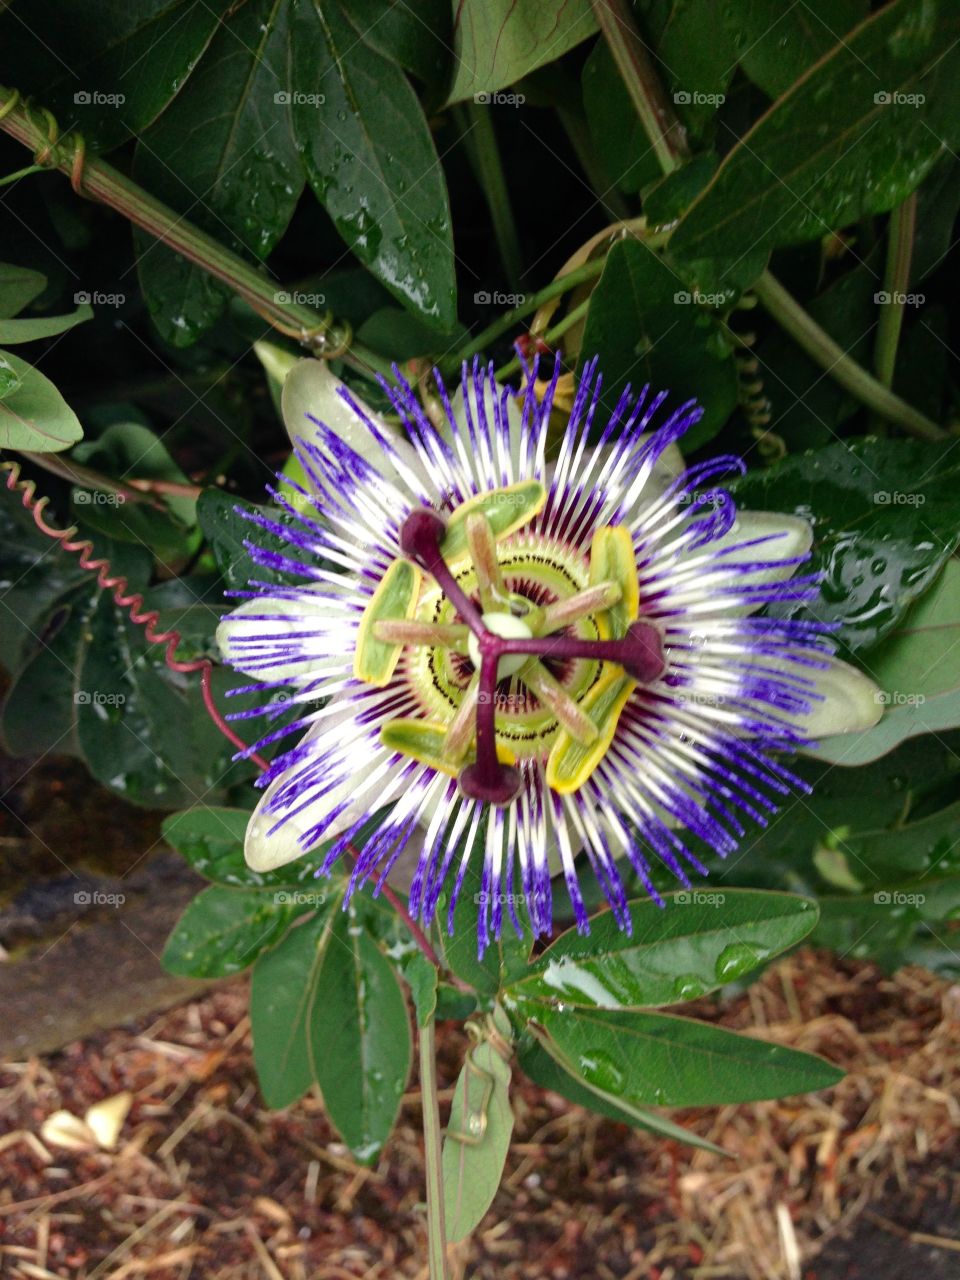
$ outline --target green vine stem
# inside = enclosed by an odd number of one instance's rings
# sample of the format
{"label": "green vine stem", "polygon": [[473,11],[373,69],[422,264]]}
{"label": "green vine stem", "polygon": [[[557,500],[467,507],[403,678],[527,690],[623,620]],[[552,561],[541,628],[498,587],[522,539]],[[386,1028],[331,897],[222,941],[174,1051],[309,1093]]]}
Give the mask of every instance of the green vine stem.
{"label": "green vine stem", "polygon": [[605,262],[605,256],[592,260],[556,278],[537,292],[525,296],[524,301],[492,323],[474,337],[460,350],[440,362],[441,372],[450,373],[458,370],[463,361],[486,349],[491,343],[517,325],[519,321],[538,310],[543,304],[600,275]]}
{"label": "green vine stem", "polygon": [[76,134],[61,135],[52,113],[23,102],[17,90],[0,86],[0,127],[32,152],[36,168],[57,169],[69,176],[76,192],[109,206],[233,290],[277,330],[302,342],[320,356],[342,358],[366,376],[393,376],[388,362],[352,339],[348,329],[334,324],[333,320],[295,302],[277,301],[278,286],[247,262],[148,193],[101,158],[87,155],[84,139]]}
{"label": "green vine stem", "polygon": [[425,1152],[429,1272],[430,1280],[448,1280],[447,1252],[442,1175],[442,1151],[436,1064],[436,1030],[434,1018],[431,1014],[425,1026],[419,1028],[418,1043]]}
{"label": "green vine stem", "polygon": [[902,326],[906,292],[909,286],[917,213],[917,196],[915,191],[900,205],[892,211],[889,219],[887,253],[883,288],[887,298],[881,309],[876,336],[874,364],[877,379],[886,388],[892,387],[898,347]]}
{"label": "green vine stem", "polygon": [[663,172],[669,174],[682,165],[690,155],[685,131],[654,67],[645,44],[636,26],[627,0],[593,0],[592,6],[595,18],[612,55]]}
{"label": "green vine stem", "polygon": [[836,381],[881,417],[900,426],[910,434],[925,441],[938,441],[948,438],[945,431],[886,387],[855,361],[826,333],[768,270],[750,287],[768,312],[808,355]]}

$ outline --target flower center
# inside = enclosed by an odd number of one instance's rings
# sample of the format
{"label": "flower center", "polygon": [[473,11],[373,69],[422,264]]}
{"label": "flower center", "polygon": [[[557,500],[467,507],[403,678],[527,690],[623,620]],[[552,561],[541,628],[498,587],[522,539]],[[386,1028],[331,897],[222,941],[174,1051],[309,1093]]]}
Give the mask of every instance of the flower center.
{"label": "flower center", "polygon": [[[419,690],[433,686],[433,701],[447,699],[443,720],[394,720],[381,730],[384,744],[456,776],[465,796],[496,805],[510,804],[523,785],[514,753],[546,756],[548,785],[561,792],[575,791],[589,778],[611,743],[621,711],[637,683],[658,679],[664,668],[660,634],[652,624],[637,621],[638,593],[633,547],[626,528],[610,525],[594,532],[588,566],[583,555],[564,592],[543,589],[543,576],[532,562],[527,593],[509,590],[500,562],[510,560],[513,547],[502,544],[541,509],[547,495],[537,481],[477,496],[445,519],[426,507],[412,512],[400,526],[400,548],[404,558],[393,563],[364,613],[354,666],[357,677],[386,686],[405,651],[412,684]],[[543,567],[560,579],[550,556]],[[467,556],[466,571],[450,568]],[[424,588],[424,573],[436,584]]]}

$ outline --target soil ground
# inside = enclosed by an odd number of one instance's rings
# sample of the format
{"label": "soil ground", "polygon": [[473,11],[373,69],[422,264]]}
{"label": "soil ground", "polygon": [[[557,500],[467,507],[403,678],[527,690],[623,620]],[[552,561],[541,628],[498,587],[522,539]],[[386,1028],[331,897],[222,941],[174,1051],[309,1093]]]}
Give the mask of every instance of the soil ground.
{"label": "soil ground", "polygon": [[[927,1280],[960,1277],[960,1057],[960,989],[915,968],[887,978],[871,966],[804,950],[771,968],[748,992],[722,1006],[702,1001],[695,1014],[828,1056],[849,1071],[835,1090],[802,1098],[681,1113],[673,1117],[725,1147],[728,1159],[663,1141],[594,1116],[519,1078],[515,1091],[516,1133],[502,1189],[470,1246],[456,1249],[456,1277],[496,1280],[707,1280],[903,1280],[922,1272]],[[0,1274],[31,1280],[50,1277],[251,1280],[425,1280],[419,1093],[413,1080],[396,1131],[375,1170],[355,1165],[312,1096],[281,1114],[262,1109],[251,1061],[246,983],[239,979],[163,1014],[74,1042],[58,1053],[0,1067]],[[63,1150],[41,1137],[42,1122],[61,1107],[82,1116],[87,1105],[125,1089],[135,1097],[115,1152]],[[465,1042],[456,1024],[442,1024],[440,1077],[448,1101]]]}

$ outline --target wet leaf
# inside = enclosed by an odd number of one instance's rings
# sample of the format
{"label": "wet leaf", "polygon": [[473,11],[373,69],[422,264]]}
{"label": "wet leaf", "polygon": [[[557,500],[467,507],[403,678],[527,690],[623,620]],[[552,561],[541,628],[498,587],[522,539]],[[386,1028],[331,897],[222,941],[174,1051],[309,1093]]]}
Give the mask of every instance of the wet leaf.
{"label": "wet leaf", "polygon": [[648,898],[629,903],[632,933],[622,931],[609,910],[591,919],[591,933],[585,937],[572,929],[561,935],[508,990],[512,995],[548,999],[574,1005],[619,1008],[664,1005],[698,997],[727,982],[738,979],[802,939],[816,925],[817,907],[810,900],[792,895],[708,887],[681,891],[667,897],[665,911]]}
{"label": "wet leaf", "polygon": [[[246,0],[216,33],[200,67],[138,146],[134,162],[135,178],[151,193],[232,248],[256,259],[265,259],[287,227],[305,181],[290,121],[292,92],[287,65],[289,41],[288,0]],[[218,319],[231,292],[204,272],[143,233],[138,233],[138,273],[149,311],[163,338],[175,346],[189,346]]]}
{"label": "wet leaf", "polygon": [[945,146],[956,141],[960,16],[954,7],[931,4],[926,0],[895,0],[861,24],[763,115],[726,156],[715,177],[687,212],[671,240],[671,251],[687,259],[741,253],[744,246],[762,250],[817,238],[834,228],[895,207],[920,183]]}
{"label": "wet leaf", "polygon": [[960,495],[957,484],[960,462],[950,447],[908,441],[868,439],[838,442],[816,452],[788,457],[766,471],[754,471],[730,485],[738,504],[746,509],[792,513],[811,519],[816,536],[809,572],[823,572],[818,598],[811,607],[791,602],[768,607],[777,616],[814,617],[841,624],[838,637],[851,650],[868,648],[892,632],[908,606],[928,589],[960,540]]}
{"label": "wet leaf", "polygon": [[527,1025],[537,1040],[574,1078],[595,1086],[613,1099],[641,1105],[703,1106],[779,1097],[827,1088],[837,1082],[843,1073],[821,1058],[725,1030],[717,1026],[662,1014],[569,1007],[562,1010],[533,1000],[520,1005],[520,1015],[533,1020]]}
{"label": "wet leaf", "polygon": [[163,966],[173,974],[203,978],[225,977],[240,972],[251,965],[260,953],[276,943],[305,908],[282,890],[270,893],[213,886],[202,891],[188,906],[168,939],[162,958]]}
{"label": "wet leaf", "polygon": [[868,0],[805,0],[802,4],[785,8],[775,0],[734,0],[723,6],[723,21],[731,35],[741,66],[750,79],[773,98],[780,96],[818,59],[836,46],[849,30],[866,17],[869,10]]}
{"label": "wet leaf", "polygon": [[598,355],[604,379],[601,403],[610,413],[628,382],[637,393],[645,385],[670,391],[669,407],[676,410],[686,399],[696,398],[704,408],[704,417],[684,436],[683,450],[692,449],[712,438],[731,414],[737,402],[737,377],[731,353],[721,341],[716,320],[695,302],[683,282],[658,256],[637,241],[628,240],[614,244],[592,297],[581,348],[583,360]]}
{"label": "wet leaf", "polygon": [[291,22],[292,75],[296,90],[292,104],[293,128],[311,186],[353,252],[403,304],[445,333],[453,327],[456,317],[453,245],[446,183],[423,110],[408,81],[398,66],[367,44],[335,1],[294,0]]}

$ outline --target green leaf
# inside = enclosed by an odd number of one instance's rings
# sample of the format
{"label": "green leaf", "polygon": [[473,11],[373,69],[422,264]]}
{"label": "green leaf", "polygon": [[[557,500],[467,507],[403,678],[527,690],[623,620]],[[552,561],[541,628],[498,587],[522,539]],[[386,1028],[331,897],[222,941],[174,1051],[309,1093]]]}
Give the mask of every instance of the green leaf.
{"label": "green leaf", "polygon": [[628,240],[614,244],[590,303],[581,350],[583,360],[598,354],[604,379],[602,400],[611,411],[628,382],[637,392],[646,384],[671,391],[670,405],[675,408],[688,399],[696,397],[705,409],[704,416],[684,438],[683,447],[689,451],[712,438],[728,418],[737,404],[737,376],[730,350],[723,343],[716,319],[699,307],[673,271],[648,248],[636,241]]}
{"label": "green leaf", "polygon": [[0,400],[14,392],[21,386],[21,377],[1,351],[0,354]]}
{"label": "green leaf", "polygon": [[648,898],[629,902],[632,933],[622,931],[609,910],[593,918],[588,937],[571,930],[560,936],[508,990],[512,996],[561,1000],[565,1004],[617,1008],[663,1005],[697,997],[748,972],[799,941],[816,925],[817,913],[814,902],[793,895],[731,890],[717,891],[688,890],[668,896],[666,911]]}
{"label": "green leaf", "polygon": [[871,729],[826,741],[810,753],[822,760],[855,765],[878,759],[904,740],[926,733],[938,733],[960,725],[960,578],[960,562],[950,558],[932,588],[912,606],[891,631],[885,642],[864,660],[868,671],[884,692],[885,712],[879,723]]}
{"label": "green leaf", "polygon": [[162,956],[162,964],[171,973],[202,978],[226,977],[242,971],[254,962],[259,954],[277,943],[304,907],[285,900],[290,896],[282,892],[271,894],[214,886],[202,891],[190,904],[171,933]]}
{"label": "green leaf", "polygon": [[294,518],[280,508],[266,508],[242,501],[218,489],[205,489],[197,500],[197,515],[200,525],[213,553],[227,589],[245,589],[251,577],[269,583],[282,583],[291,581],[290,575],[254,563],[244,543],[255,538],[257,545],[284,554],[290,550],[286,541],[257,527],[249,520],[237,514],[237,508],[252,512],[260,512],[281,525],[294,523]]}
{"label": "green leaf", "polygon": [[818,59],[834,48],[848,31],[867,16],[869,8],[868,0],[805,0],[800,4],[785,8],[776,0],[735,0],[722,8],[722,18],[734,41],[734,49],[741,51],[740,64],[750,79],[773,98],[780,96]]}
{"label": "green leaf", "polygon": [[744,244],[760,250],[821,237],[828,230],[895,207],[917,186],[942,151],[956,136],[960,14],[953,6],[939,6],[926,0],[895,0],[855,29],[773,106],[729,152],[712,182],[692,205],[672,237],[671,250],[688,259],[742,253]]}
{"label": "green leaf", "polygon": [[960,207],[960,162],[952,155],[946,155],[918,189],[917,212],[910,277],[911,285],[923,280],[942,264],[953,244],[953,230]]}
{"label": "green leaf", "polygon": [[696,139],[704,137],[718,108],[725,100],[726,91],[736,69],[737,51],[735,35],[718,17],[716,0],[671,0],[670,6],[659,9],[664,21],[660,23],[657,12],[651,13],[650,31],[656,45],[660,71],[666,77],[678,115],[689,133]]}
{"label": "green leaf", "polygon": [[243,854],[245,831],[251,815],[248,810],[203,805],[168,816],[162,824],[163,837],[197,872],[218,885],[236,888],[261,889],[311,887],[316,892],[296,894],[297,902],[306,905],[321,905],[331,894],[339,891],[331,879],[317,877],[316,872],[331,841],[322,845],[308,858],[300,859],[269,872],[255,871],[246,865]]}
{"label": "green leaf", "polygon": [[15,316],[41,294],[46,287],[47,281],[45,276],[38,272],[11,264],[0,262],[0,319],[6,319]]}
{"label": "green leaf", "polygon": [[427,1026],[436,1013],[438,994],[438,972],[433,963],[420,951],[415,951],[404,966],[403,975],[411,991],[419,1027]]}
{"label": "green leaf", "polygon": [[662,1014],[555,1007],[532,1001],[523,1003],[517,1012],[534,1021],[527,1024],[534,1036],[574,1078],[596,1086],[614,1099],[642,1105],[696,1106],[759,1100],[826,1088],[836,1083],[843,1074],[821,1058],[737,1034],[713,1025]]}
{"label": "green leaf", "polygon": [[0,342],[15,344],[32,341],[60,334],[93,317],[92,307],[82,303],[73,313],[61,316],[28,318],[22,319],[4,319],[0,316]]}
{"label": "green leaf", "polygon": [[9,352],[0,352],[0,367],[11,371],[17,381],[15,386],[7,390],[0,402],[0,448],[41,452],[56,452],[67,448],[83,437],[83,431],[80,422],[54,385],[40,371]]}
{"label": "green leaf", "polygon": [[351,249],[403,304],[445,333],[456,323],[454,256],[446,183],[423,110],[406,77],[396,65],[363,41],[334,0],[294,0],[291,20],[294,96],[292,107],[293,128],[311,186]]}
{"label": "green leaf", "polygon": [[[288,0],[246,0],[217,31],[197,71],[138,146],[134,162],[135,179],[148,190],[233,249],[259,259],[266,258],[287,228],[305,181],[293,136],[287,63],[290,37]],[[230,293],[207,273],[140,232],[138,271],[148,309],[163,338],[175,346],[188,346],[217,320]]]}
{"label": "green leaf", "polygon": [[619,1122],[721,1155],[726,1155],[722,1148],[660,1115],[643,1109],[621,1099],[617,1100],[603,1090],[569,1074],[560,1063],[553,1058],[544,1045],[531,1038],[529,1043],[521,1046],[519,1052],[519,1062],[526,1075],[542,1088],[556,1092],[578,1105]]}
{"label": "green leaf", "polygon": [[452,0],[455,74],[448,101],[457,102],[483,94],[491,94],[512,84],[535,69],[558,58],[592,34],[597,26],[588,0]]}
{"label": "green leaf", "polygon": [[356,1158],[365,1164],[375,1160],[392,1130],[411,1065],[412,1046],[406,1004],[393,967],[370,936],[352,921],[351,914],[340,912],[334,922],[330,946],[325,951],[317,977],[316,993],[311,1009],[310,1032],[314,1069],[329,1117]]}
{"label": "green leaf", "polygon": [[316,1009],[321,971],[333,940],[333,929],[342,897],[336,902],[332,899],[305,923],[291,930],[275,948],[259,956],[253,970],[250,1003],[254,1059],[261,1090],[268,1107],[278,1110],[295,1102],[311,1087],[315,1078],[312,1026],[319,1014]]}
{"label": "green leaf", "polygon": [[0,27],[7,66],[17,69],[17,85],[55,113],[65,130],[76,128],[99,150],[106,150],[141,132],[155,119],[186,80],[220,22],[220,13],[216,7],[190,0],[141,0],[133,6],[118,0],[92,0],[80,7],[67,6],[56,0],[13,0],[0,15]]}
{"label": "green leaf", "polygon": [[[104,495],[77,485],[72,494],[74,509],[95,529],[115,539],[149,547],[160,562],[182,560],[196,549],[200,539],[196,532],[196,499],[177,494],[157,496],[157,505],[125,501],[123,495]],[[187,485],[189,479],[174,461],[157,435],[139,422],[114,422],[94,440],[86,440],[74,450],[73,458],[121,481],[140,479]]]}
{"label": "green leaf", "polygon": [[583,103],[592,143],[608,179],[625,193],[636,194],[661,174],[660,166],[605,41],[601,39],[596,42],[584,65],[582,75]]}
{"label": "green leaf", "polygon": [[812,606],[792,603],[768,607],[777,616],[816,617],[841,624],[838,636],[851,651],[868,647],[892,632],[907,607],[929,587],[960,540],[960,461],[949,447],[911,441],[867,439],[839,442],[815,452],[787,457],[766,471],[753,471],[729,485],[738,505],[747,509],[799,514],[813,521],[815,537],[813,559],[803,572],[823,572],[819,597]]}
{"label": "green leaf", "polygon": [[509,1149],[514,1120],[509,1097],[511,1069],[488,1039],[468,1051],[455,1088],[442,1154],[442,1173],[445,1221],[449,1241],[456,1242],[468,1237],[484,1217],[498,1190]]}
{"label": "green leaf", "polygon": [[452,18],[449,0],[420,0],[415,8],[398,0],[350,0],[349,11],[351,20],[368,44],[418,77],[431,87],[439,84],[446,76],[451,56]]}

